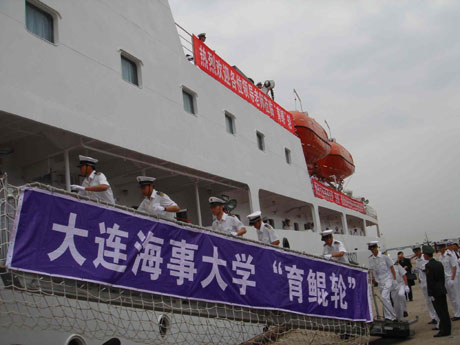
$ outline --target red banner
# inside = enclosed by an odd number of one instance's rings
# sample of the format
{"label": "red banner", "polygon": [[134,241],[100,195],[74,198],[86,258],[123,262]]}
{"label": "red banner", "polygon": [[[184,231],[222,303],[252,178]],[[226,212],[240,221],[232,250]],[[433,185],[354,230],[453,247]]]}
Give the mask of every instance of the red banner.
{"label": "red banner", "polygon": [[195,36],[193,36],[194,58],[195,64],[201,69],[248,102],[267,115],[282,126],[294,134],[295,132],[292,115],[280,106],[232,67],[227,63]]}
{"label": "red banner", "polygon": [[319,198],[332,202],[344,207],[363,213],[365,213],[364,202],[353,199],[342,193],[336,191],[328,187],[313,179],[312,178],[312,183],[314,195]]}

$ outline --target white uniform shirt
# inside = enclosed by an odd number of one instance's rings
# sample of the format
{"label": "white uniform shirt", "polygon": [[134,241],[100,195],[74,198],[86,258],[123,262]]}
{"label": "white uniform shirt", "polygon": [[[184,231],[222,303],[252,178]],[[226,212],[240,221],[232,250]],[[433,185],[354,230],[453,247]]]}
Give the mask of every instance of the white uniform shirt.
{"label": "white uniform shirt", "polygon": [[425,268],[425,265],[429,262],[423,258],[423,256],[419,257],[421,258],[416,258],[416,268],[418,272],[418,276],[420,280],[420,287],[423,289],[427,288],[426,277],[426,273],[424,272]]}
{"label": "white uniform shirt", "polygon": [[331,259],[339,262],[343,262],[348,263],[348,260],[346,256],[346,252],[347,252],[343,243],[337,240],[333,240],[331,246],[324,244],[323,249],[323,255],[331,255],[340,252],[344,252],[345,254],[341,257],[332,257]]}
{"label": "white uniform shirt", "polygon": [[[458,265],[457,260],[455,254],[451,251],[447,249],[444,253],[445,254],[440,254],[439,259],[439,260],[443,265],[446,278],[451,279],[452,275],[452,271],[453,267],[457,267]],[[456,274],[456,278],[457,280],[458,269],[457,270]]]}
{"label": "white uniform shirt", "polygon": [[225,213],[224,213],[220,221],[216,218],[213,222],[212,224],[212,228],[213,230],[229,234],[231,234],[231,232],[237,232],[243,228],[244,228],[244,224],[235,216],[231,216]]}
{"label": "white uniform shirt", "polygon": [[78,192],[78,195],[86,196],[90,198],[110,203],[115,203],[112,190],[110,185],[105,175],[101,172],[93,171],[88,178],[86,176],[82,183],[82,187],[94,186],[103,185],[107,185],[109,188],[105,191],[101,192],[81,191]]}
{"label": "white uniform shirt", "polygon": [[[456,259],[457,261],[457,265],[460,266],[460,254],[459,252],[451,251]],[[458,274],[458,270],[457,268],[457,272]]]}
{"label": "white uniform shirt", "polygon": [[406,271],[401,265],[397,264],[398,265],[394,265],[394,267],[396,275],[396,282],[398,286],[402,286],[405,285],[403,277],[407,273]]}
{"label": "white uniform shirt", "polygon": [[369,268],[373,270],[374,277],[378,284],[382,284],[389,279],[393,280],[393,276],[390,268],[394,265],[390,257],[386,255],[384,255],[379,251],[377,256],[371,255],[369,258]]}
{"label": "white uniform shirt", "polygon": [[276,233],[274,229],[268,224],[262,222],[260,229],[255,228],[257,232],[258,240],[263,243],[271,244],[271,243],[276,241],[280,239],[279,238]]}
{"label": "white uniform shirt", "polygon": [[178,206],[175,202],[171,200],[169,196],[161,192],[159,192],[154,189],[150,197],[145,197],[139,206],[137,211],[142,211],[151,215],[165,218],[173,220],[174,218],[174,213],[165,211],[156,211],[154,206],[160,206],[164,207],[173,206]]}

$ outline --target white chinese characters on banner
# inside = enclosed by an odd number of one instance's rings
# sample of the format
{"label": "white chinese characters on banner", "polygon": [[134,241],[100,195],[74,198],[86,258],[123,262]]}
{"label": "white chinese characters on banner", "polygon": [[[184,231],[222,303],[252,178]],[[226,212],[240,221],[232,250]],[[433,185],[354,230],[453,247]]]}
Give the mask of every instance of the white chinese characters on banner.
{"label": "white chinese characters on banner", "polygon": [[252,263],[253,258],[251,255],[241,254],[235,254],[236,261],[232,261],[232,270],[236,272],[236,274],[241,278],[233,278],[232,282],[240,286],[240,295],[246,295],[246,286],[254,287],[256,286],[256,282],[248,279],[250,276],[255,274],[255,267]]}
{"label": "white chinese characters on banner", "polygon": [[[151,280],[158,280],[163,272],[162,266],[164,261],[168,260],[166,267],[170,275],[174,279],[177,286],[182,286],[187,281],[193,283],[199,269],[209,271],[207,277],[200,282],[201,288],[211,287],[214,280],[221,290],[225,291],[230,281],[239,288],[240,296],[248,295],[248,288],[256,288],[256,266],[252,255],[245,253],[236,253],[227,268],[227,261],[219,256],[219,248],[213,245],[213,256],[202,256],[202,263],[211,265],[195,266],[195,260],[196,252],[201,248],[196,244],[190,243],[183,239],[177,240],[169,239],[169,246],[165,250],[162,258],[162,251],[165,240],[155,236],[151,230],[145,234],[140,230],[137,234],[137,241],[133,240],[134,255],[128,255],[133,258],[133,263],[129,270],[136,276],[141,272],[149,274]],[[64,238],[58,247],[47,254],[51,262],[57,260],[67,253],[81,267],[87,260],[78,249],[78,238],[89,238],[85,241],[97,244],[97,257],[91,262],[96,268],[100,266],[108,270],[122,273],[126,271],[128,266],[127,242],[129,237],[129,232],[120,229],[118,224],[114,223],[112,227],[106,227],[106,222],[99,223],[99,234],[95,234],[94,239],[88,237],[91,233],[90,229],[81,229],[76,227],[77,213],[70,213],[67,225],[52,223],[51,230],[65,234]],[[286,265],[276,259],[272,264],[273,273],[286,278],[290,301],[296,304],[311,303],[324,307],[330,307],[335,309],[348,310],[347,293],[357,288],[357,280],[351,276],[344,277],[338,272],[332,272],[328,273],[311,269],[305,270],[294,264],[292,266]],[[89,252],[81,248],[83,254]],[[309,297],[303,295],[304,291]]]}
{"label": "white chinese characters on banner", "polygon": [[[102,237],[95,237],[95,241],[98,245],[98,253],[96,259],[92,262],[96,268],[100,265],[107,269],[119,272],[124,272],[127,266],[120,263],[120,261],[126,261],[127,256],[125,252],[126,250],[126,244],[122,243],[122,238],[128,238],[128,232],[119,229],[119,225],[115,223],[112,227],[106,228],[105,223],[99,223],[100,234],[104,235],[108,234],[108,238]],[[105,260],[108,258],[111,262]]]}
{"label": "white chinese characters on banner", "polygon": [[141,242],[136,242],[134,245],[138,252],[139,252],[135,260],[134,264],[132,268],[132,271],[136,276],[138,271],[140,264],[141,266],[140,270],[147,273],[150,273],[150,280],[157,280],[159,277],[162,271],[160,266],[163,261],[161,254],[161,247],[165,241],[162,239],[154,236],[154,235],[150,230],[145,237],[144,232],[140,231],[138,233],[138,237]]}
{"label": "white chinese characters on banner", "polygon": [[70,213],[69,218],[68,225],[62,225],[53,223],[52,230],[55,231],[65,233],[65,236],[60,246],[56,249],[48,254],[50,261],[54,261],[63,255],[66,250],[69,249],[71,255],[74,260],[81,266],[86,260],[78,251],[75,244],[75,236],[84,237],[88,237],[88,230],[76,228],[76,222],[77,214],[73,213]]}
{"label": "white chinese characters on banner", "polygon": [[203,288],[207,287],[215,278],[221,290],[223,291],[226,289],[227,285],[222,278],[219,270],[219,266],[223,266],[226,267],[226,261],[218,258],[218,248],[215,246],[213,246],[213,257],[205,256],[202,257],[202,261],[207,263],[211,263],[212,267],[208,277],[201,281],[201,284]]}
{"label": "white chinese characters on banner", "polygon": [[308,301],[311,302],[317,302],[317,304],[325,307],[328,306],[328,302],[327,298],[328,294],[326,290],[326,277],[324,272],[314,272],[310,269],[307,277],[309,294]]}
{"label": "white chinese characters on banner", "polygon": [[302,280],[303,280],[304,270],[300,269],[294,264],[293,266],[285,266],[285,270],[287,271],[288,284],[289,288],[289,296],[290,302],[297,298],[298,303],[303,303]]}
{"label": "white chinese characters on banner", "polygon": [[198,272],[194,264],[194,254],[198,247],[197,245],[187,243],[185,240],[178,241],[170,240],[170,244],[172,245],[172,256],[169,263],[168,262],[167,267],[170,271],[170,275],[178,278],[176,283],[179,285],[183,285],[185,279],[189,280],[191,283],[194,279],[194,275]]}
{"label": "white chinese characters on banner", "polygon": [[347,302],[343,299],[346,297],[346,285],[344,282],[342,275],[340,273],[338,276],[334,273],[332,273],[332,274],[329,278],[331,282],[331,301],[335,303],[334,304],[335,309],[337,309],[339,304],[341,309],[346,310],[347,310],[348,306]]}

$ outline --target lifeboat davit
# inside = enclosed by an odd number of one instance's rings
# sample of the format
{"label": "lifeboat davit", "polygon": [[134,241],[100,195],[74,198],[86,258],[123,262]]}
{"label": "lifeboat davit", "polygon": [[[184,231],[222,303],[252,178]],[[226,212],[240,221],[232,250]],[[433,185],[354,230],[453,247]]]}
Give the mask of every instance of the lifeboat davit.
{"label": "lifeboat davit", "polygon": [[317,123],[313,118],[309,117],[307,113],[296,111],[289,111],[292,115],[297,135],[301,141],[306,162],[310,171],[315,163],[329,154],[331,150],[331,143],[329,142],[327,133],[320,124]]}
{"label": "lifeboat davit", "polygon": [[351,154],[341,145],[335,142],[331,142],[331,150],[329,154],[324,158],[320,160],[316,163],[317,174],[321,177],[329,181],[340,183],[342,183],[345,178],[350,176],[354,173],[355,169],[354,162]]}

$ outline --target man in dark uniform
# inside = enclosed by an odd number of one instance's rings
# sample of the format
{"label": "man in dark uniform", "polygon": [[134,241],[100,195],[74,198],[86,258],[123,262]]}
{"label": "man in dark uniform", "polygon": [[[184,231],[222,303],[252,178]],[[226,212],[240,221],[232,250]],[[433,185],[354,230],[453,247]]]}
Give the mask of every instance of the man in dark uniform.
{"label": "man in dark uniform", "polygon": [[403,267],[406,271],[406,275],[408,282],[409,289],[409,293],[407,295],[409,301],[413,301],[413,299],[412,286],[415,285],[414,280],[412,279],[414,275],[413,276],[412,268],[412,264],[410,259],[404,257],[404,253],[401,251],[397,253],[398,257],[398,261],[402,268]]}
{"label": "man in dark uniform", "polygon": [[439,327],[439,332],[433,336],[436,337],[440,337],[449,336],[451,333],[451,322],[448,310],[446,295],[447,291],[445,287],[445,275],[443,266],[440,262],[435,260],[433,257],[434,249],[430,246],[424,245],[422,248],[425,260],[429,261],[425,266],[425,270],[427,281],[427,286],[428,296],[430,296],[436,312],[440,320]]}

